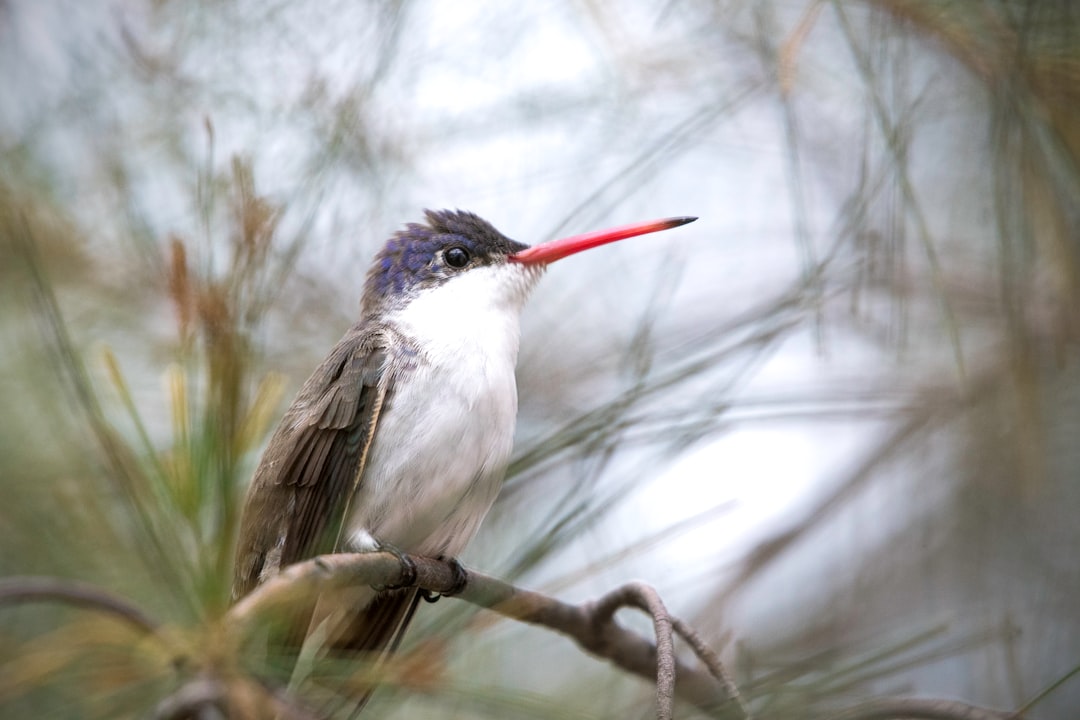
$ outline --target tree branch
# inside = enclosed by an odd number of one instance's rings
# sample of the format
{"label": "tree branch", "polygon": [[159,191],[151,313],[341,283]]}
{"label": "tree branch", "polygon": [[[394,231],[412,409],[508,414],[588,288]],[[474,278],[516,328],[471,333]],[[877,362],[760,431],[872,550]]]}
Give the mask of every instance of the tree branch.
{"label": "tree branch", "polygon": [[[629,583],[593,601],[575,606],[539,593],[521,589],[485,574],[468,571],[466,587],[455,597],[512,619],[546,627],[569,637],[590,654],[609,661],[624,670],[657,683],[657,717],[663,720],[673,717],[673,698],[677,696],[714,716],[738,717],[747,720],[752,716],[732,680],[726,674],[717,656],[687,624],[669,614],[654,589],[643,583]],[[244,636],[258,619],[320,593],[360,584],[390,585],[404,581],[400,560],[388,553],[330,554],[290,566],[239,601],[226,617],[226,624]],[[897,698],[872,700],[831,716],[828,720],[1022,720],[1017,714],[986,709],[956,701]],[[415,586],[438,594],[452,591],[457,577],[445,562],[418,556],[408,556],[416,564]],[[613,616],[622,607],[636,607],[653,617],[656,644],[618,625]],[[674,654],[672,633],[684,638],[708,672],[687,665]]]}
{"label": "tree branch", "polygon": [[[732,716],[750,720],[750,712],[715,654],[689,626],[669,614],[655,590],[644,583],[632,582],[590,602],[575,606],[541,594],[516,587],[481,573],[468,572],[466,587],[457,597],[513,619],[550,628],[573,639],[581,648],[626,670],[657,683],[657,718],[672,719],[676,696],[715,716]],[[329,554],[289,566],[236,603],[224,616],[221,626],[236,641],[243,641],[261,620],[321,593],[358,585],[390,585],[404,581],[401,562],[390,553]],[[307,720],[316,716],[275,690],[243,676],[218,677],[212,663],[159,702],[152,717],[165,720],[211,717],[260,717],[267,713],[292,720]],[[161,638],[161,625],[132,604],[94,585],[69,579],[40,577],[14,577],[0,580],[0,605],[33,601],[59,602],[115,616],[141,632]],[[958,701],[898,698],[871,700],[830,716],[829,720],[1022,720],[1022,714],[981,708]],[[416,586],[443,595],[453,589],[458,578],[446,562],[410,555],[416,566]],[[618,625],[614,614],[624,606],[637,608],[652,616],[656,644]],[[674,652],[673,634],[682,636],[708,671],[703,672],[682,662]]]}
{"label": "tree branch", "polygon": [[[481,573],[468,572],[467,584],[458,598],[517,620],[546,627],[572,638],[581,648],[626,670],[657,683],[657,718],[667,720],[673,716],[673,699],[676,695],[711,714],[750,718],[749,714],[719,662],[700,639],[685,624],[670,616],[654,589],[641,583],[630,583],[589,604],[571,605],[533,591],[523,590]],[[389,553],[330,554],[290,566],[239,601],[225,617],[225,625],[242,638],[259,619],[317,594],[358,584],[387,585],[403,581],[401,563]],[[455,576],[446,562],[410,555],[417,568],[416,586],[433,592],[446,593],[454,587]],[[619,625],[613,617],[621,607],[637,607],[652,616],[656,635],[656,645]],[[709,672],[703,672],[682,662],[675,654],[671,633],[676,626]]]}

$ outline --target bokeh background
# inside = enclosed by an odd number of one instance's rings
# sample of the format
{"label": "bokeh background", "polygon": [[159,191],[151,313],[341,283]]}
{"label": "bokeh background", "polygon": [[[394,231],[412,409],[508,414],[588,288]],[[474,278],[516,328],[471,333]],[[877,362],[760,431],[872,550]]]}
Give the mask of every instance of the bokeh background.
{"label": "bokeh background", "polygon": [[[427,207],[469,208],[524,243],[662,215],[700,215],[697,224],[594,251],[552,267],[525,314],[519,373],[521,408],[515,457],[502,497],[464,559],[468,565],[571,601],[587,600],[633,578],[646,580],[718,650],[761,718],[816,717],[873,696],[949,697],[1041,718],[1073,718],[1080,701],[1080,8],[1068,0],[694,0],[506,3],[204,0],[2,0],[0,17],[0,574],[46,574],[92,581],[140,605],[197,657],[215,648],[213,622],[224,607],[239,500],[268,433],[299,385],[357,315],[363,273],[380,242]],[[389,717],[652,717],[652,687],[581,654],[569,641],[446,601],[424,609],[405,644],[433,658],[417,688],[380,691],[369,711]],[[7,717],[143,717],[183,679],[160,648],[106,618],[45,605],[0,608],[0,713]]]}

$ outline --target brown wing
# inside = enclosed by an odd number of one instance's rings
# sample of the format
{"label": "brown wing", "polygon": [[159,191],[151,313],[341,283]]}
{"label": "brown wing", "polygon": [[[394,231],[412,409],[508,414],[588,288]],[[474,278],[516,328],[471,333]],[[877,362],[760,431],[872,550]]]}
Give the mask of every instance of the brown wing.
{"label": "brown wing", "polygon": [[[234,575],[233,596],[237,599],[254,589],[264,577],[293,562],[337,550],[341,530],[349,512],[349,502],[362,479],[366,460],[381,413],[392,393],[393,381],[407,371],[407,363],[397,362],[387,329],[356,327],[347,334],[303,386],[275,432],[256,471],[243,511]],[[365,601],[355,604],[355,613],[330,641],[333,652],[362,653],[371,661],[396,648],[416,608],[419,596],[415,588],[371,593]],[[315,603],[311,607],[297,615],[282,639],[286,646],[300,647]],[[374,687],[355,692],[351,699],[355,712],[362,708]]]}
{"label": "brown wing", "polygon": [[399,373],[390,370],[389,340],[384,330],[360,325],[349,331],[303,386],[275,432],[257,468],[242,514],[234,574],[233,598],[240,598],[256,586],[262,578],[285,565],[335,550],[350,500],[359,482],[381,410],[391,389],[391,379]]}

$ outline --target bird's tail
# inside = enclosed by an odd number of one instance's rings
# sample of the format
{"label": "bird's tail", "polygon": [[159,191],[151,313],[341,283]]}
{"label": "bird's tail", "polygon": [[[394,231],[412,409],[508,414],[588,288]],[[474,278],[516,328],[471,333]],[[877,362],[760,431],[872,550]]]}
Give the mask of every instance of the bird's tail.
{"label": "bird's tail", "polygon": [[[327,658],[344,662],[356,662],[359,672],[344,684],[345,705],[353,707],[349,717],[356,717],[365,706],[378,685],[377,677],[386,659],[397,649],[406,630],[415,613],[420,597],[419,592],[414,588],[381,591],[376,593],[366,588],[345,597],[334,596],[332,604],[320,600],[309,624],[308,639],[314,638],[322,647]],[[339,700],[334,703],[340,712],[342,706]]]}

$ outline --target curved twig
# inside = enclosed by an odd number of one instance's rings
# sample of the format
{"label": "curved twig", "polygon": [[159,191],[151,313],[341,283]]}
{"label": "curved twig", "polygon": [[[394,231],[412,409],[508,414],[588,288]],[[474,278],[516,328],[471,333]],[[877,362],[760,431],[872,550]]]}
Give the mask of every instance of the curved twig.
{"label": "curved twig", "polygon": [[701,662],[705,665],[712,677],[722,683],[729,699],[737,704],[746,720],[751,720],[752,715],[735,683],[724,668],[718,656],[700,637],[691,627],[678,618],[672,617],[673,630],[688,643]]}
{"label": "curved twig", "polygon": [[80,581],[54,577],[17,576],[0,579],[0,605],[28,602],[55,602],[112,615],[145,634],[159,635],[161,625],[129,602],[95,585]]}
{"label": "curved twig", "polygon": [[653,621],[656,638],[656,668],[657,720],[672,720],[674,713],[674,696],[676,669],[671,617],[654,588],[639,582],[633,582],[616,589],[586,607],[592,610],[592,623],[598,626],[609,625],[618,627],[614,622],[614,612],[623,607],[637,607],[650,615]]}

